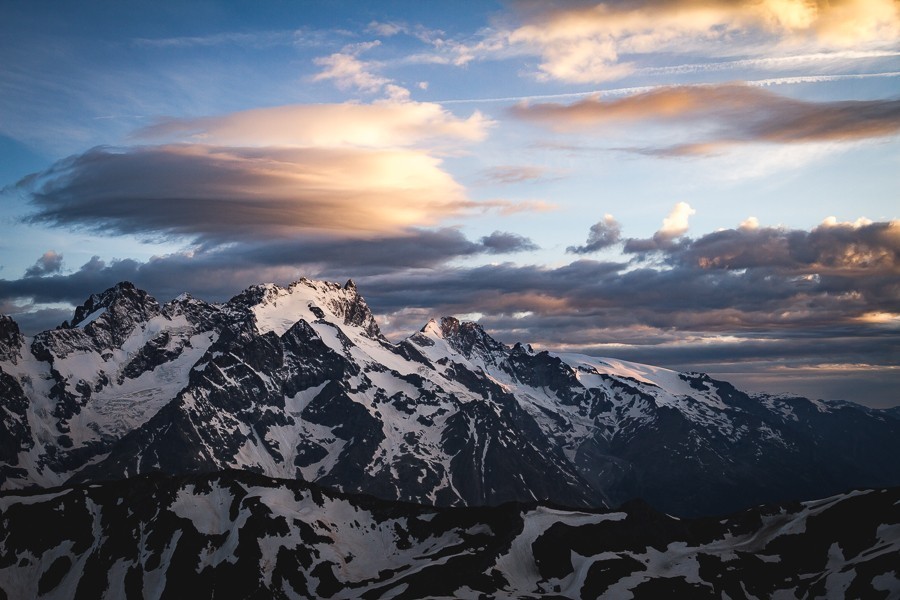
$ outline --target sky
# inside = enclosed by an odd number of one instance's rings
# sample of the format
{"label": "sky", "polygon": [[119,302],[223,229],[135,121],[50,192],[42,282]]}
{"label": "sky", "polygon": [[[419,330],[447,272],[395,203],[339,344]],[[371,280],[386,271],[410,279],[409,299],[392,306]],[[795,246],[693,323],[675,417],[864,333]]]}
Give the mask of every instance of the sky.
{"label": "sky", "polygon": [[309,278],[356,282],[386,335],[396,342],[442,314],[477,321],[498,340],[709,373],[747,390],[854,401],[874,407],[900,406],[900,3],[890,0],[705,0],[438,2],[320,0],[256,2],[0,2],[0,313],[13,316],[27,335],[61,324],[89,296],[127,279],[164,302],[185,291],[209,301],[224,301],[251,284]]}

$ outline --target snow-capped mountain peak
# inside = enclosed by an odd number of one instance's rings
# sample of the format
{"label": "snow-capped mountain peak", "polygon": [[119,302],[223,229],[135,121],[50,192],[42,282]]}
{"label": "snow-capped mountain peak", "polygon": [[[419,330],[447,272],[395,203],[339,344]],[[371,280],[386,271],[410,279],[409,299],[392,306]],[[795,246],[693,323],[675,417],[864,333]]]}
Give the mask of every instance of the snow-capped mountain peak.
{"label": "snow-capped mountain peak", "polygon": [[256,320],[257,329],[262,333],[271,331],[281,336],[295,323],[301,319],[310,322],[325,320],[344,326],[357,328],[369,338],[383,338],[366,301],[358,293],[354,282],[350,280],[343,286],[335,283],[309,280],[304,278],[284,287],[273,284],[252,286],[231,300],[229,304],[242,305],[252,310]]}

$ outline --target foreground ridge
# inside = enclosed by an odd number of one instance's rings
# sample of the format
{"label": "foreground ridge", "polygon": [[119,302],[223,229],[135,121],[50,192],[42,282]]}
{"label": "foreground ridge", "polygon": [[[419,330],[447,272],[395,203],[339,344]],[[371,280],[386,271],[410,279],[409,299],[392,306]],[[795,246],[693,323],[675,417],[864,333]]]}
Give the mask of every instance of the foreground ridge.
{"label": "foreground ridge", "polygon": [[900,552],[900,488],[856,491],[816,501],[754,508],[722,519],[677,520],[636,501],[613,511],[563,509],[531,504],[512,503],[492,508],[433,508],[343,494],[300,481],[276,480],[244,471],[226,471],[221,473],[175,477],[153,474],[125,481],[0,494],[0,597],[21,598],[48,595],[65,597],[182,598],[186,589],[199,598],[294,597],[357,598],[478,598],[482,594],[521,598],[570,597],[617,597],[654,598],[669,594],[695,598],[772,597],[780,591],[795,597],[896,597],[900,590],[896,558]]}
{"label": "foreground ridge", "polygon": [[444,316],[397,344],[385,339],[356,285],[302,279],[288,286],[257,285],[218,305],[183,295],[164,305],[126,281],[91,297],[59,328],[26,338],[7,316],[0,321],[0,489],[12,489],[120,479],[156,471],[177,475],[236,468],[285,479],[304,479],[349,492],[434,506],[479,506],[541,501],[582,508],[614,506],[641,497],[657,509],[680,516],[721,514],[761,503],[827,496],[850,488],[900,486],[900,413],[868,409],[854,404],[747,393],[700,373],[684,373],[615,359],[535,351],[528,345],[497,342],[477,324]]}

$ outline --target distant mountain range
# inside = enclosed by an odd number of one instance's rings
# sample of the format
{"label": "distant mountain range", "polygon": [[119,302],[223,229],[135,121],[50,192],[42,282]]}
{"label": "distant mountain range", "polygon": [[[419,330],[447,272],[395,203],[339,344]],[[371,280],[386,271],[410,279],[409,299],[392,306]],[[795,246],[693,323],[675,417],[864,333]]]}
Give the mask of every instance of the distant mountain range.
{"label": "distant mountain range", "polygon": [[[680,525],[654,510],[685,518],[720,515],[761,504],[820,498],[856,489],[900,486],[900,414],[847,403],[747,393],[700,373],[684,373],[607,358],[547,352],[496,341],[477,324],[444,317],[397,344],[385,339],[355,285],[301,280],[289,286],[255,285],[222,305],[183,295],[164,305],[126,281],[90,298],[60,327],[26,339],[9,317],[0,317],[0,486],[8,491],[2,502],[0,589],[23,519],[40,519],[57,501],[94,536],[94,551],[109,522],[152,536],[157,566],[182,554],[200,569],[177,577],[210,576],[239,547],[266,562],[260,589],[343,590],[352,582],[375,597],[403,583],[417,590],[410,564],[467,564],[481,556],[465,584],[471,589],[598,590],[631,572],[657,572],[682,541],[697,555],[683,578],[685,587],[710,584],[736,598],[727,582],[761,567],[724,548],[746,533],[755,553],[777,537],[770,526],[799,527],[815,510],[796,505],[780,515],[746,512],[741,525],[709,520]],[[38,586],[83,580],[91,563],[77,539],[64,551],[45,546],[41,574],[17,562]],[[384,574],[364,560],[361,572],[340,552],[337,531],[370,527],[397,555],[381,557]],[[89,568],[115,571],[116,585],[149,585],[152,569],[122,543],[103,555],[122,559]],[[595,544],[590,533],[623,526],[635,511],[647,519],[620,548]],[[895,507],[870,517],[889,529],[852,547],[893,548],[900,536]],[[284,554],[266,536],[337,546],[307,555]],[[126,503],[158,503],[168,517],[149,526],[148,515],[116,508],[116,495]],[[310,497],[309,511],[325,511],[323,529],[309,520],[277,517],[286,505],[303,511]],[[890,493],[873,492],[814,506],[855,506]],[[794,584],[812,589],[829,568],[809,562],[810,577]],[[660,526],[652,551],[628,544]],[[845,567],[850,556],[844,544],[822,551]],[[398,533],[385,537],[393,510],[404,516]],[[631,503],[622,513],[602,512],[638,497],[654,509]],[[31,497],[11,490],[68,486]],[[612,563],[573,563],[569,557],[607,557]],[[515,546],[521,536],[544,540],[541,545]],[[881,549],[855,564],[880,564]],[[717,548],[714,569],[704,557],[711,543]],[[258,549],[243,545],[244,535],[260,536]],[[323,502],[344,503],[337,516]],[[464,511],[435,511],[434,507],[470,507]],[[341,493],[363,494],[380,500],[345,497]],[[362,507],[369,511],[363,520],[351,518]],[[66,579],[77,564],[82,577]],[[474,550],[489,547],[490,561]],[[869,577],[866,590],[882,585]]]}

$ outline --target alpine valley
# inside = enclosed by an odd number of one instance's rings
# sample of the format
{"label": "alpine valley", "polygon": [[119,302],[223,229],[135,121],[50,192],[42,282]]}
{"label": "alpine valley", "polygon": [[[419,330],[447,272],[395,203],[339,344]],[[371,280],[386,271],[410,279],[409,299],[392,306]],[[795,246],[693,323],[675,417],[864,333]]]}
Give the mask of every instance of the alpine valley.
{"label": "alpine valley", "polygon": [[163,305],[126,281],[91,297],[62,326],[27,339],[8,316],[0,321],[0,598],[57,597],[196,597],[451,597],[709,597],[900,597],[900,454],[900,412],[784,395],[748,394],[698,372],[685,373],[613,359],[543,351],[493,340],[478,324],[445,317],[396,344],[385,338],[352,280],[343,285],[304,279],[287,286],[255,285],[221,305],[184,295]]}

